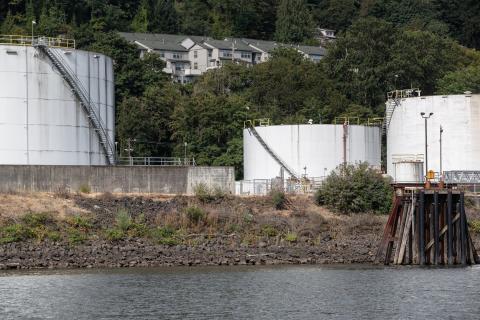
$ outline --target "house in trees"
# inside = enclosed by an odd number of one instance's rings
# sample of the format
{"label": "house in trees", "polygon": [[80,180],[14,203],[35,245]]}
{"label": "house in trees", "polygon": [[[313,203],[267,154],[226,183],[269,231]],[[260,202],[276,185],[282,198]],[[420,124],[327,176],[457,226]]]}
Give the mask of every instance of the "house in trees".
{"label": "house in trees", "polygon": [[335,40],[336,38],[335,34],[335,30],[320,28],[316,28],[315,31],[314,38],[318,41],[323,45]]}
{"label": "house in trees", "polygon": [[269,60],[273,51],[280,47],[289,47],[293,48],[302,54],[308,59],[317,62],[325,55],[325,51],[324,47],[287,45],[271,41],[235,38],[227,38],[223,40],[216,40],[208,37],[196,36],[161,34],[135,33],[120,33],[126,40],[136,45],[140,52],[140,58],[147,52],[153,52],[159,54],[162,60],[165,61],[166,65],[163,71],[171,76],[174,81],[183,84],[192,82],[197,77],[209,70],[218,68],[229,62],[251,66],[255,64],[262,63]]}

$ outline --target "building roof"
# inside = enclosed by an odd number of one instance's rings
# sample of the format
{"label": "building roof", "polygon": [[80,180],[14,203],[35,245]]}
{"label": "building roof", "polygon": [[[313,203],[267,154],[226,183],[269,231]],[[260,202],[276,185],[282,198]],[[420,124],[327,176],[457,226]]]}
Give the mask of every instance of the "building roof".
{"label": "building roof", "polygon": [[282,46],[282,45],[283,44],[272,41],[261,40],[244,38],[245,39],[242,39],[243,42],[252,46],[264,52],[265,52],[269,53]]}
{"label": "building roof", "polygon": [[205,39],[203,42],[206,44],[221,50],[232,50],[233,46],[234,50],[241,51],[255,52],[259,52],[259,51],[251,47],[240,39],[234,38],[228,38],[224,40]]}
{"label": "building roof", "polygon": [[153,50],[164,50],[186,52],[190,49],[185,47],[181,45],[182,41],[188,38],[192,39],[196,44],[199,37],[194,37],[183,35],[157,34],[141,33],[125,33],[121,32],[120,35],[130,42],[138,42],[147,47]]}
{"label": "building roof", "polygon": [[327,53],[326,52],[325,48],[318,46],[308,46],[301,45],[294,47],[298,50],[308,55],[316,55],[323,56]]}
{"label": "building roof", "polygon": [[163,34],[139,33],[128,33],[122,32],[119,34],[128,41],[133,43],[137,42],[137,46],[151,49],[157,51],[172,51],[187,52],[189,48],[182,47],[182,42],[186,39],[190,39],[196,44],[207,49],[216,48],[222,50],[232,50],[232,46],[236,51],[259,52],[265,52],[270,53],[280,47],[292,47],[308,55],[325,55],[326,51],[323,47],[298,45],[298,46],[288,45],[271,41],[243,38],[244,39],[234,38],[227,38],[223,40],[218,40],[202,36],[179,35]]}

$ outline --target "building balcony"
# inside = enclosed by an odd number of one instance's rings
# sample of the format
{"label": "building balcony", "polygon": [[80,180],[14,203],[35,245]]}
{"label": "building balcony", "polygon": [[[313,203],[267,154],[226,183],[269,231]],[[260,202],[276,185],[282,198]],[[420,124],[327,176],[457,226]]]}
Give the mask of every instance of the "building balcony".
{"label": "building balcony", "polygon": [[173,73],[173,70],[169,68],[163,68],[162,70],[164,73],[171,74]]}
{"label": "building balcony", "polygon": [[185,75],[188,76],[198,76],[202,74],[201,70],[197,69],[185,69],[184,72],[185,70]]}

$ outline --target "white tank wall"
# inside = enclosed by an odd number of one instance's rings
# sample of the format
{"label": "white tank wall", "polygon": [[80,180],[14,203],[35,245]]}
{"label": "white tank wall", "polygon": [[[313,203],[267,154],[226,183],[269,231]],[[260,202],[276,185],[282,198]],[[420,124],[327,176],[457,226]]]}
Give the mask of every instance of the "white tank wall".
{"label": "white tank wall", "polygon": [[391,120],[387,135],[387,172],[390,176],[394,176],[394,167],[392,163],[392,156],[401,154],[410,155],[414,154],[425,155],[425,137],[424,121],[419,113],[424,112],[428,114],[433,111],[434,115],[428,120],[428,162],[429,170],[440,171],[440,125],[444,130],[442,138],[443,170],[480,170],[480,95],[452,95],[448,96],[434,96],[406,98],[400,101],[400,106],[396,107]]}
{"label": "white tank wall", "polygon": [[[0,164],[75,165],[97,165],[106,164],[106,159],[98,138],[76,98],[68,85],[60,75],[48,58],[32,47],[0,45]],[[64,59],[75,72],[98,107],[97,112],[105,123],[110,140],[114,146],[115,115],[113,59],[100,54],[78,50],[54,49],[61,52]]]}
{"label": "white tank wall", "polygon": [[[280,125],[278,126],[256,127],[257,131],[267,144],[298,174],[305,174],[303,167],[307,167],[307,175],[311,177],[322,177],[338,167],[343,161],[343,125]],[[349,163],[367,162],[373,166],[380,167],[381,157],[381,144],[380,129],[376,127],[371,127],[352,125],[348,126],[347,159]],[[269,179],[279,176],[280,166],[265,150],[253,135],[247,129],[243,131],[244,142],[244,180],[263,179]],[[285,177],[289,176],[285,171]]]}

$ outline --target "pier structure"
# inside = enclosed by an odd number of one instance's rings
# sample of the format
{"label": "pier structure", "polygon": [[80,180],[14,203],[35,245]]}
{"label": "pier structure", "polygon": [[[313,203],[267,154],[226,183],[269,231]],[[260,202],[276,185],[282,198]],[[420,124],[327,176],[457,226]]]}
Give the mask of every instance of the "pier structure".
{"label": "pier structure", "polygon": [[471,265],[480,263],[480,261],[471,238],[468,228],[468,224],[465,212],[465,198],[464,193],[458,190],[439,188],[431,188],[405,187],[396,189],[396,194],[392,208],[376,257],[376,262],[388,265],[392,263],[396,265]]}

